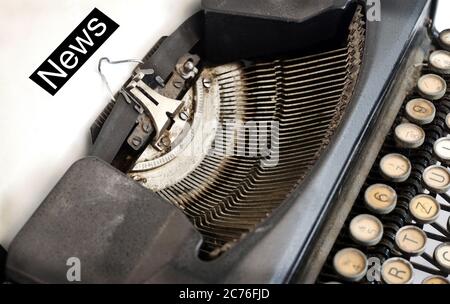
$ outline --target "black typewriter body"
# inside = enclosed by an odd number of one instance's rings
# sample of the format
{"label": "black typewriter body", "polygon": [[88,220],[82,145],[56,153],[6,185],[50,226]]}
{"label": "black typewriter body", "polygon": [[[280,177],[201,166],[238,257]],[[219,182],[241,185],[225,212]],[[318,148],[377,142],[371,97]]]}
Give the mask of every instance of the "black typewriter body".
{"label": "black typewriter body", "polygon": [[[428,60],[431,52],[442,49],[432,24],[437,1],[382,1],[380,22],[366,20],[367,7],[365,1],[337,0],[305,1],[256,1],[204,0],[202,11],[191,17],[171,35],[159,41],[92,127],[93,147],[90,156],[75,163],[56,186],[14,240],[7,253],[5,279],[17,283],[66,283],[67,259],[76,256],[84,263],[83,283],[313,283],[348,282],[349,278],[339,274],[332,262],[336,253],[345,248],[356,248],[368,258],[377,257],[382,264],[391,258],[411,259],[411,255],[398,251],[395,236],[402,227],[411,225],[423,229],[426,224],[417,223],[409,212],[408,202],[420,193],[445,196],[427,188],[421,179],[424,170],[440,161],[433,151],[434,142],[447,136],[446,116],[450,111],[450,92],[432,102],[436,109],[434,120],[421,126],[426,134],[424,142],[417,148],[398,147],[394,139],[395,128],[404,122],[406,102],[419,97],[416,84],[423,75],[437,74],[449,85],[450,76],[430,68]],[[278,135],[270,148],[280,148],[278,165],[263,167],[259,159],[203,155],[190,170],[183,162],[161,175],[145,175],[144,165],[154,164],[147,149],[153,146],[157,155],[172,152],[165,143],[174,127],[186,120],[194,127],[195,117],[265,121],[267,117],[279,124]],[[385,230],[376,245],[359,245],[349,237],[349,222],[358,214],[370,214],[380,220]],[[381,215],[367,209],[364,204],[364,193],[371,184],[386,184],[397,192],[397,206],[387,214]],[[390,181],[379,174],[381,158],[394,152],[409,158],[411,172],[406,181]],[[416,270],[447,278],[449,272],[426,255],[427,266],[413,262]],[[444,244],[450,241],[449,228],[440,226],[438,233],[426,234]],[[164,102],[172,103],[169,127],[165,115],[155,114]],[[441,202],[439,211],[449,218],[450,203]],[[351,281],[380,283],[359,277]],[[196,111],[202,99],[205,111]],[[172,160],[155,169],[170,166]],[[154,101],[148,106],[142,100]]]}

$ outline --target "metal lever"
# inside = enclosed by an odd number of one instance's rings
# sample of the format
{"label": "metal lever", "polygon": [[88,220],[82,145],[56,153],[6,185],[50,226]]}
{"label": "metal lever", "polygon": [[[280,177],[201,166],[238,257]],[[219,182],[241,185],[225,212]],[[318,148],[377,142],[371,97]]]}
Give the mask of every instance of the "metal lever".
{"label": "metal lever", "polygon": [[132,95],[139,101],[144,108],[144,110],[151,118],[155,131],[155,136],[153,140],[153,144],[156,145],[165,130],[167,130],[171,123],[172,118],[180,112],[185,102],[179,100],[168,98],[159,94],[148,86],[141,80],[139,78],[135,79],[128,84],[127,88]]}

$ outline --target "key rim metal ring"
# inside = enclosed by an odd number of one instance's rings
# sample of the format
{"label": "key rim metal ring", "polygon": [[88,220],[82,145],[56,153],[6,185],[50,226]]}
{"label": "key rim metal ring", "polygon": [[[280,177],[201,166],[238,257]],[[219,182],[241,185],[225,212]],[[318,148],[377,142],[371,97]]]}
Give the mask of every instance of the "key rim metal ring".
{"label": "key rim metal ring", "polygon": [[[419,125],[412,123],[408,122],[404,122],[396,126],[394,130],[394,135],[396,143],[400,146],[400,147],[413,149],[422,146],[425,140],[426,134],[424,130]],[[405,141],[399,137],[398,130],[402,127],[409,127],[414,128],[420,132],[421,136],[420,140],[415,142],[411,142]]]}
{"label": "key rim metal ring", "polygon": [[[400,183],[406,181],[409,177],[411,173],[412,167],[411,163],[409,159],[403,155],[398,153],[389,153],[382,157],[379,164],[380,164],[380,172],[381,174],[386,180]],[[406,161],[408,165],[408,169],[406,173],[401,176],[397,177],[392,177],[383,172],[383,162],[389,157],[394,157],[392,156],[398,157]]]}
{"label": "key rim metal ring", "polygon": [[[426,74],[425,74],[420,77],[417,83],[417,88],[419,93],[422,97],[426,99],[437,100],[441,99],[445,94],[447,89],[447,85],[445,80],[440,76],[436,74],[430,73]],[[438,80],[443,86],[442,90],[431,95],[429,93],[425,92],[421,89],[421,82],[428,77],[432,77]]]}
{"label": "key rim metal ring", "polygon": [[443,280],[445,282],[447,282],[443,284],[450,284],[450,281],[446,278],[442,276],[438,275],[433,275],[429,276],[425,278],[424,279],[421,283],[422,284],[430,284],[425,281],[436,278]]}
{"label": "key rim metal ring", "polygon": [[[351,247],[347,247],[340,250],[334,255],[333,260],[333,265],[334,269],[339,276],[346,280],[351,282],[355,282],[360,280],[366,275],[368,267],[368,262],[367,257],[361,250]],[[337,265],[338,256],[342,255],[343,254],[348,251],[354,251],[364,259],[364,265],[363,269],[360,273],[356,274],[351,277],[346,276],[340,273],[338,270],[339,268],[335,265]]]}
{"label": "key rim metal ring", "polygon": [[[395,238],[395,242],[397,246],[398,249],[406,256],[410,257],[415,256],[419,256],[425,252],[426,246],[428,239],[425,232],[421,229],[416,226],[412,225],[408,225],[401,227],[396,233]],[[403,250],[399,243],[398,239],[398,235],[403,231],[408,229],[413,229],[417,231],[421,234],[424,239],[424,244],[419,249],[412,251],[407,251]]]}
{"label": "key rim metal ring", "polygon": [[[410,121],[419,125],[423,125],[430,124],[435,119],[436,113],[436,108],[434,104],[429,100],[424,98],[415,98],[408,101],[405,107],[405,112],[408,119]],[[432,108],[432,113],[428,119],[418,119],[411,115],[410,111],[409,111],[412,104],[418,101],[422,101]]]}
{"label": "key rim metal ring", "polygon": [[446,163],[450,162],[450,153],[448,157],[443,156],[440,152],[439,154],[437,150],[437,145],[442,142],[445,141],[449,141],[450,143],[450,137],[444,137],[437,139],[433,145],[433,150],[434,154],[443,162]]}
{"label": "key rim metal ring", "polygon": [[450,66],[449,66],[445,69],[443,69],[434,65],[433,65],[432,61],[433,57],[435,57],[441,55],[448,56],[450,60],[450,52],[446,50],[436,50],[432,52],[431,52],[428,60],[431,68],[435,71],[446,75],[450,74]]}
{"label": "key rim metal ring", "polygon": [[[447,192],[450,188],[450,172],[446,167],[439,165],[434,165],[426,167],[422,174],[422,180],[427,189],[431,190],[437,193],[443,193]],[[447,174],[449,178],[449,182],[446,187],[442,187],[436,188],[438,187],[431,186],[426,183],[425,178],[426,173],[435,168],[443,169]]]}
{"label": "key rim metal ring", "polygon": [[[356,216],[352,219],[349,225],[349,229],[351,238],[357,243],[364,246],[374,246],[378,244],[381,240],[384,234],[384,227],[382,222],[376,217],[372,215],[363,213]],[[379,228],[379,232],[376,236],[376,237],[371,240],[367,241],[362,241],[358,239],[353,235],[351,227],[357,220],[363,218],[363,217],[368,218],[375,221]]]}
{"label": "key rim metal ring", "polygon": [[[385,215],[388,214],[394,210],[397,204],[397,197],[398,199],[397,193],[394,188],[388,185],[382,183],[378,183],[372,185],[367,188],[364,194],[364,201],[366,206],[371,212],[376,213],[381,215]],[[368,195],[369,189],[374,188],[376,187],[383,187],[388,189],[389,191],[394,193],[393,202],[394,203],[390,204],[388,208],[382,209],[377,209],[372,206],[369,202]]]}
{"label": "key rim metal ring", "polygon": [[[409,212],[418,223],[423,224],[430,224],[435,222],[439,217],[441,210],[440,205],[436,198],[433,197],[427,194],[420,194],[415,196],[410,200],[408,207],[409,211]],[[433,201],[437,207],[437,211],[435,215],[431,218],[426,219],[417,217],[411,210],[413,209],[411,205],[415,202],[413,201],[421,197],[425,197]]]}
{"label": "key rim metal ring", "polygon": [[400,284],[410,284],[413,282],[414,276],[414,269],[411,263],[407,260],[403,258],[399,257],[393,257],[391,258],[390,258],[385,261],[384,262],[381,267],[381,277],[384,283],[389,284],[397,284],[399,283],[387,282],[389,281],[385,279],[384,274],[384,270],[387,264],[398,261],[404,263],[409,268],[410,272],[410,278],[405,282]]}
{"label": "key rim metal ring", "polygon": [[433,257],[435,261],[440,267],[439,269],[440,269],[450,274],[450,265],[446,266],[447,265],[441,265],[443,264],[439,263],[439,259],[437,257],[437,252],[439,248],[444,247],[444,246],[449,247],[449,251],[450,249],[450,242],[444,242],[435,247],[433,254]]}

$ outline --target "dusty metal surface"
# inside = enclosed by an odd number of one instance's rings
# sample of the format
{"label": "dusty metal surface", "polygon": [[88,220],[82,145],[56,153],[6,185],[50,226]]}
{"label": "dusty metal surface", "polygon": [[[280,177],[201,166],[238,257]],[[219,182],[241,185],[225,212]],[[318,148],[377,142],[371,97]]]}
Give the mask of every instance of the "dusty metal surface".
{"label": "dusty metal surface", "polygon": [[183,179],[199,165],[210,148],[214,139],[218,123],[219,101],[217,87],[211,88],[204,88],[203,79],[212,79],[211,70],[207,70],[202,73],[200,78],[193,89],[192,89],[184,96],[183,101],[184,106],[180,114],[174,117],[174,122],[170,129],[165,135],[169,139],[169,144],[161,149],[156,148],[152,145],[148,146],[132,170],[131,175],[136,180],[141,181],[144,186],[154,191],[158,191],[175,184]]}

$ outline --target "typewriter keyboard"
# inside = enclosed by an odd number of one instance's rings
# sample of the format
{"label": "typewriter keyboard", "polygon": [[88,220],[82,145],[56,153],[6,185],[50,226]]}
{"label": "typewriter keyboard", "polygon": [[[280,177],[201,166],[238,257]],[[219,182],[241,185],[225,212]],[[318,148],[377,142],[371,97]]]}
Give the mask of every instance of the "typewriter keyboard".
{"label": "typewriter keyboard", "polygon": [[357,199],[323,267],[318,279],[318,283],[343,283],[348,282],[398,284],[420,283],[427,284],[450,284],[450,196],[448,192],[450,188],[450,94],[448,86],[450,82],[450,58],[449,29],[440,34],[440,49],[432,51],[423,65],[422,75],[418,80],[416,88],[406,99],[392,127]]}

